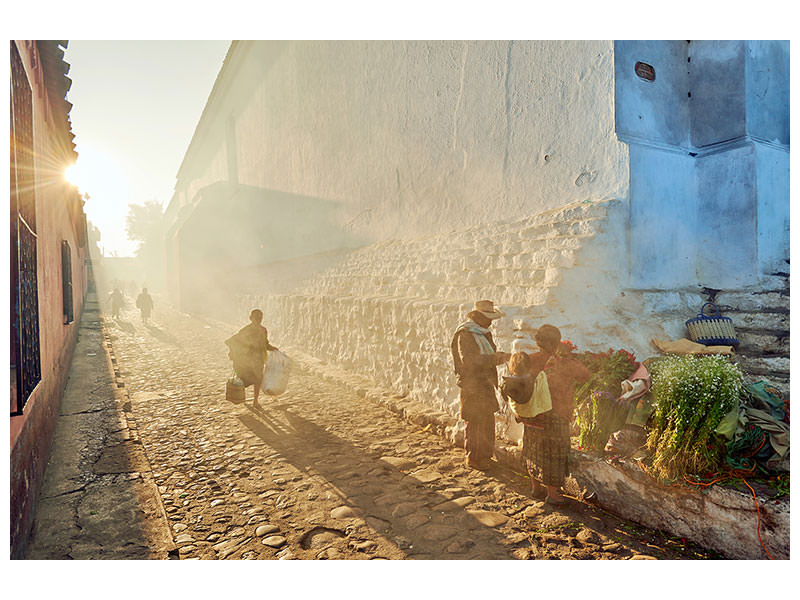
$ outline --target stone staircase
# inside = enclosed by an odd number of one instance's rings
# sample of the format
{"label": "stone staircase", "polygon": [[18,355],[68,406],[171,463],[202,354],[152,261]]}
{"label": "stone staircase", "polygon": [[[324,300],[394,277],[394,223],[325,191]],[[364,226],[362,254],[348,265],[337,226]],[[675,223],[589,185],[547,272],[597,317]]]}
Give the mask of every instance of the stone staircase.
{"label": "stone staircase", "polygon": [[733,321],[740,343],[737,349],[737,360],[744,371],[754,379],[763,378],[771,382],[783,392],[785,398],[788,399],[790,383],[790,301],[789,278],[788,272],[779,276],[783,281],[783,288],[771,290],[762,288],[748,291],[728,291],[709,294],[709,299],[718,305],[723,315],[730,317]]}

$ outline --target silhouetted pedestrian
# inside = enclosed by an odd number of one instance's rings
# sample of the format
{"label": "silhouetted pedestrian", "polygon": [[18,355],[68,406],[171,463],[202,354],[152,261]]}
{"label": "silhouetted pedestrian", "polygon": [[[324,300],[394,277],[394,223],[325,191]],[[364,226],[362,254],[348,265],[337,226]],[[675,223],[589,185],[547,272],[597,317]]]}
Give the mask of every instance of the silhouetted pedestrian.
{"label": "silhouetted pedestrian", "polygon": [[229,357],[233,362],[234,370],[245,386],[254,385],[254,408],[259,408],[258,399],[262,382],[267,351],[278,349],[269,343],[267,330],[261,324],[263,317],[263,312],[257,308],[250,312],[250,323],[224,342],[230,348]]}
{"label": "silhouetted pedestrian", "polygon": [[117,286],[111,293],[109,297],[109,301],[111,305],[112,315],[113,318],[118,318],[121,310],[124,305],[124,295]]}
{"label": "silhouetted pedestrian", "polygon": [[149,318],[153,308],[153,302],[152,297],[147,293],[147,288],[143,288],[136,301],[136,305],[140,310],[142,322],[146,324]]}

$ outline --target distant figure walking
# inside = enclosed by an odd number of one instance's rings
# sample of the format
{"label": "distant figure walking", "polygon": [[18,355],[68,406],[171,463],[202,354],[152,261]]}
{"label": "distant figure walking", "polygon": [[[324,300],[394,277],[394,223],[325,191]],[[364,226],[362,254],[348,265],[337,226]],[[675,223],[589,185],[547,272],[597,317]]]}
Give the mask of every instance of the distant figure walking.
{"label": "distant figure walking", "polygon": [[112,293],[111,291],[109,298],[109,301],[111,305],[112,315],[113,318],[118,318],[121,310],[124,305],[124,296],[118,287],[115,287]]}
{"label": "distant figure walking", "polygon": [[451,349],[457,381],[460,388],[461,417],[466,423],[465,441],[466,463],[469,467],[481,470],[488,469],[494,452],[495,432],[495,421],[494,414],[499,408],[494,389],[497,385],[497,366],[509,360],[510,354],[503,352],[497,352],[495,343],[489,330],[492,321],[504,316],[503,312],[495,308],[492,301],[482,300],[475,303],[474,310],[467,314],[467,320],[458,327],[454,334],[451,344]]}
{"label": "distant figure walking", "polygon": [[146,288],[142,288],[142,291],[137,298],[136,305],[140,310],[141,318],[143,323],[146,324],[151,314],[153,307],[153,302],[152,298],[148,293]]}
{"label": "distant figure walking", "polygon": [[556,326],[542,325],[535,334],[535,340],[541,351],[530,354],[530,368],[534,377],[544,370],[546,376],[553,409],[530,419],[521,419],[525,426],[523,437],[523,456],[526,461],[531,480],[533,498],[544,499],[550,504],[562,504],[565,500],[559,491],[569,473],[570,427],[574,406],[574,388],[576,383],[587,381],[591,376],[590,371],[581,363],[560,353],[561,332]]}
{"label": "distant figure walking", "polygon": [[254,396],[253,405],[256,409],[260,408],[258,401],[264,370],[267,351],[279,349],[269,343],[267,329],[262,326],[263,312],[257,308],[250,312],[250,323],[224,342],[229,348],[229,357],[233,362],[233,367],[236,374],[246,386],[254,385]]}

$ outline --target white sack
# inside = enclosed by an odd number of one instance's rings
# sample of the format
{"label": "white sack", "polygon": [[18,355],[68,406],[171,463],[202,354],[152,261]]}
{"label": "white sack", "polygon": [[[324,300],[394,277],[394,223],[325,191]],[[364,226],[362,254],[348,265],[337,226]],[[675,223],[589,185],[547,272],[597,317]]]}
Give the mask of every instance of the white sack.
{"label": "white sack", "polygon": [[268,351],[264,374],[261,387],[263,392],[269,395],[277,396],[285,392],[288,382],[291,365],[291,359],[282,352],[278,350]]}

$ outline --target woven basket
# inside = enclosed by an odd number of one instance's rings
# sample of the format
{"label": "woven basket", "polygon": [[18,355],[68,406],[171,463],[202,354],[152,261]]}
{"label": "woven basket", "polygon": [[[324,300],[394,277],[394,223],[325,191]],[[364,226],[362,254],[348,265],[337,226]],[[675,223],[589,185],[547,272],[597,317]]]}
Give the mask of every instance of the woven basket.
{"label": "woven basket", "polygon": [[226,400],[236,404],[241,403],[245,401],[245,387],[231,378],[226,383]]}
{"label": "woven basket", "polygon": [[[686,324],[689,334],[690,340],[706,345],[728,345],[737,346],[739,343],[734,330],[732,319],[721,316],[719,309],[714,303],[705,303],[697,317],[687,320]],[[716,315],[708,316],[705,315],[705,310],[709,305],[716,311]]]}

